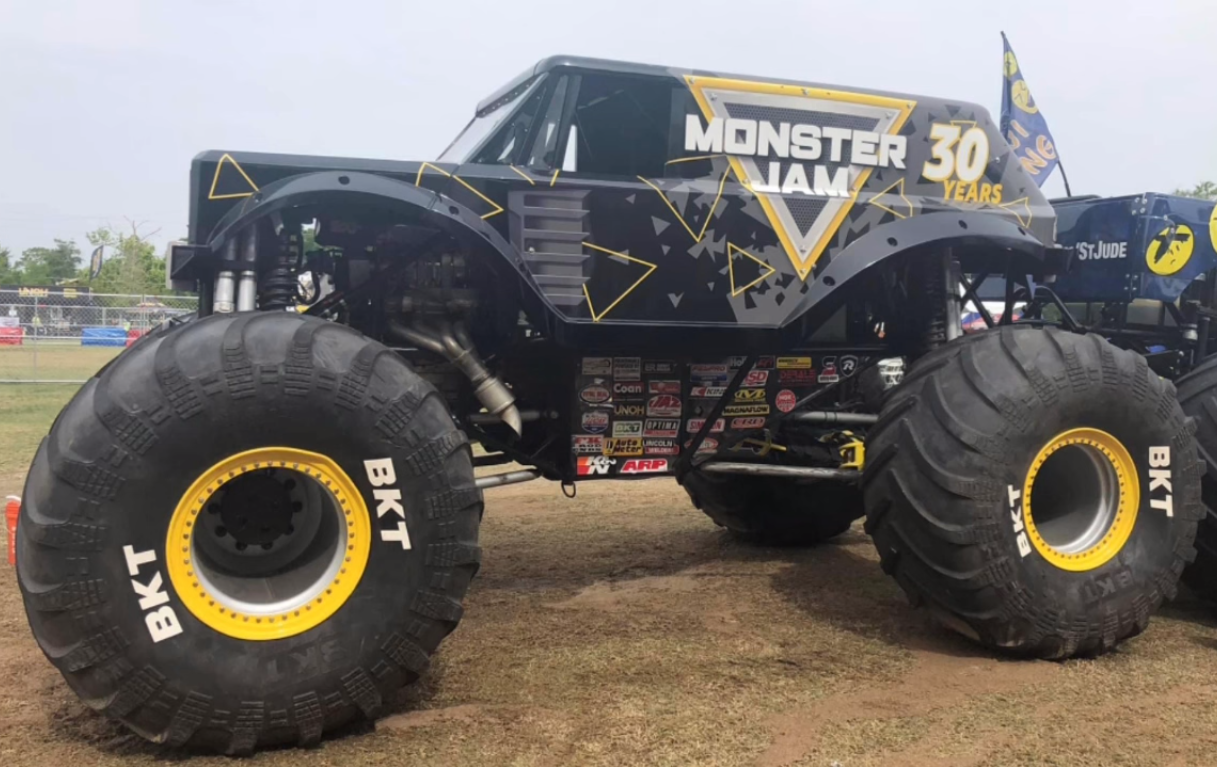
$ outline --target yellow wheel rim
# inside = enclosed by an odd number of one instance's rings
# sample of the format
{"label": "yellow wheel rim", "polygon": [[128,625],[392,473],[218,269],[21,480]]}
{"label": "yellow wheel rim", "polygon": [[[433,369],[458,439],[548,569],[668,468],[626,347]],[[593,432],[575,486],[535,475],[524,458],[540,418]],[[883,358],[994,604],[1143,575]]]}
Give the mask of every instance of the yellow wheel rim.
{"label": "yellow wheel rim", "polygon": [[[185,607],[204,624],[225,635],[238,639],[259,641],[281,639],[301,634],[327,621],[347,600],[356,588],[366,568],[371,544],[371,523],[368,508],[352,480],[332,459],[316,453],[285,447],[266,447],[239,453],[218,462],[196,479],[179,501],[169,525],[166,543],[166,567],[171,584]],[[320,576],[308,579],[308,586],[293,596],[256,602],[238,596],[218,583],[234,583],[230,574],[220,572],[199,544],[204,516],[209,513],[210,500],[236,480],[254,472],[283,473],[304,478],[324,504],[322,525],[332,532],[332,541],[314,547],[318,550],[309,566]],[[250,590],[269,589],[266,582],[250,583]]]}
{"label": "yellow wheel rim", "polygon": [[1140,502],[1139,472],[1127,449],[1111,434],[1097,429],[1077,428],[1061,433],[1046,443],[1031,463],[1023,488],[1023,520],[1031,543],[1043,558],[1060,569],[1076,572],[1093,570],[1106,563],[1121,551],[1134,530]]}

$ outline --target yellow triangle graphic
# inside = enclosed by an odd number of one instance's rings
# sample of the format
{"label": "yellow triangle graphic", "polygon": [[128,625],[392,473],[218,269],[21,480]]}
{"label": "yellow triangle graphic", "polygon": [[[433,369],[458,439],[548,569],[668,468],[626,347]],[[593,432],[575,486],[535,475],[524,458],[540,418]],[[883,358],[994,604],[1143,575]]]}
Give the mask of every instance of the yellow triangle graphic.
{"label": "yellow triangle graphic", "polygon": [[[217,164],[208,198],[210,200],[232,199],[250,197],[260,189],[231,155],[224,153]],[[230,164],[240,176],[249,185],[250,191],[236,193],[216,194],[220,179],[226,164]]]}
{"label": "yellow triangle graphic", "polygon": [[999,207],[1009,211],[1014,214],[1021,226],[1028,227],[1032,221],[1033,215],[1029,203],[1029,198],[1025,196],[1009,202],[1001,204]]}
{"label": "yellow triangle graphic", "polygon": [[[728,242],[728,261],[731,296],[735,298],[774,274],[776,269],[752,254]],[[734,257],[737,253],[751,260],[760,266],[763,270],[757,278],[743,286],[737,286],[734,273]]]}
{"label": "yellow triangle graphic", "polygon": [[583,246],[608,255],[618,257],[632,263],[647,267],[647,271],[606,307],[598,313],[594,307],[586,283],[582,287],[583,291],[593,322],[598,322],[630,294],[656,270],[657,264],[632,257],[628,255],[592,244],[584,241]]}
{"label": "yellow triangle graphic", "polygon": [[[910,200],[906,197],[904,189],[905,178],[901,177],[898,181],[872,196],[867,203],[893,214],[899,219],[909,218],[913,212],[913,206]],[[889,200],[891,206],[878,201],[889,195],[893,195],[899,200]]]}

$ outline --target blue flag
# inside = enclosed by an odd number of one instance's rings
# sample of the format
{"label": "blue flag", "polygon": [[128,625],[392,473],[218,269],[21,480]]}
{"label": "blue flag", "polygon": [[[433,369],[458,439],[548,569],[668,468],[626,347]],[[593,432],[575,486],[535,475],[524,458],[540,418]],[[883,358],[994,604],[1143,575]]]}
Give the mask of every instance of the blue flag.
{"label": "blue flag", "polygon": [[1059,163],[1054,142],[1043,115],[1032,97],[1018,61],[1003,31],[1002,36],[1004,49],[1003,78],[1003,89],[1000,126],[1015,155],[1040,187]]}

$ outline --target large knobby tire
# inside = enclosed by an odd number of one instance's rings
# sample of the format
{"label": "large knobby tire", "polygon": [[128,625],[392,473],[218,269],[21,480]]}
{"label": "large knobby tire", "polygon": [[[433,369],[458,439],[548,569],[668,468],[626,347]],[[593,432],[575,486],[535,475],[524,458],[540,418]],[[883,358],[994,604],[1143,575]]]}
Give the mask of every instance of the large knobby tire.
{"label": "large knobby tire", "polygon": [[704,512],[717,524],[743,539],[767,545],[808,545],[827,540],[843,533],[863,514],[861,494],[856,485],[832,481],[799,481],[785,478],[718,475],[693,470],[683,480],[683,484],[695,506]]}
{"label": "large knobby tire", "polygon": [[1053,658],[1102,653],[1143,630],[1156,606],[1175,595],[1177,579],[1194,554],[1193,541],[1201,512],[1199,467],[1192,428],[1178,404],[1173,386],[1151,372],[1143,357],[1114,347],[1099,337],[1028,328],[1004,328],[960,339],[923,357],[889,399],[868,438],[868,462],[863,480],[868,525],[886,571],[893,575],[915,605],[926,605],[944,624],[988,646],[1027,656]]}
{"label": "large knobby tire", "polygon": [[461,601],[478,567],[481,494],[475,486],[469,447],[437,393],[388,348],[339,325],[286,312],[213,316],[153,334],[123,353],[73,397],[39,448],[27,480],[17,539],[19,580],[34,637],[82,701],[153,741],[239,753],[278,743],[309,744],[359,714],[375,718],[390,695],[417,676],[462,615]]}
{"label": "large knobby tire", "polygon": [[1196,439],[1204,471],[1202,477],[1202,500],[1205,512],[1197,532],[1196,543],[1197,555],[1195,561],[1184,571],[1184,582],[1198,595],[1209,601],[1217,601],[1217,357],[1213,357],[1177,381],[1178,397],[1186,415],[1194,420],[1197,428]]}

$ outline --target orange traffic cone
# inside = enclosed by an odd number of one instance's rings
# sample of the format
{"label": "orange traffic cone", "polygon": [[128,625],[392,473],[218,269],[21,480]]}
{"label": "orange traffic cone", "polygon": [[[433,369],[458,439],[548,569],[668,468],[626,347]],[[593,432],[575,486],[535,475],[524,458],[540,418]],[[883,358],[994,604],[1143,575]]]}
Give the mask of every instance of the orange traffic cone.
{"label": "orange traffic cone", "polygon": [[16,564],[16,535],[20,506],[20,498],[15,496],[8,496],[5,508],[5,515],[8,538],[8,562],[11,566]]}

